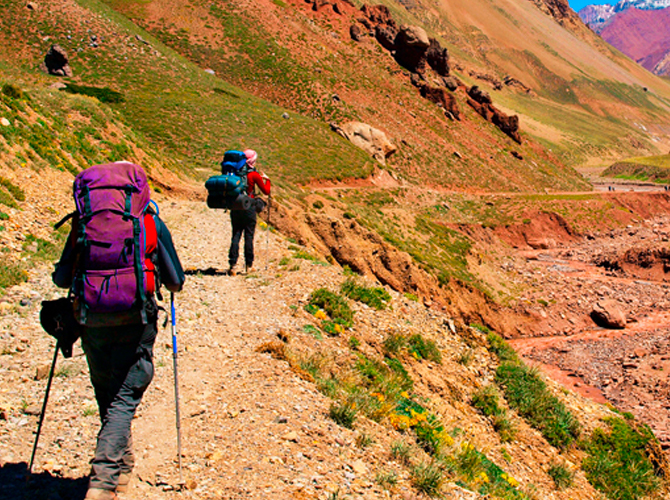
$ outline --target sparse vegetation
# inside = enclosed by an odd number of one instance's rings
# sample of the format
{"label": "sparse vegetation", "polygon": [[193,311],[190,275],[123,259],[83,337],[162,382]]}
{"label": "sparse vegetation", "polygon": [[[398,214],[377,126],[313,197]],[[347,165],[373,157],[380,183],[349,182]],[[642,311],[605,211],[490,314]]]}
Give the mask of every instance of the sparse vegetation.
{"label": "sparse vegetation", "polygon": [[358,284],[355,279],[349,278],[343,283],[341,288],[342,294],[352,299],[363,303],[377,310],[382,310],[386,308],[391,298],[390,294],[382,287],[368,287]]}
{"label": "sparse vegetation", "polygon": [[416,489],[425,494],[432,497],[437,497],[440,493],[440,489],[445,480],[444,474],[439,465],[433,462],[434,463],[422,463],[411,468],[411,473],[412,483]]}
{"label": "sparse vegetation", "polygon": [[612,417],[605,419],[606,429],[597,428],[591,436],[582,442],[581,446],[587,454],[582,466],[590,483],[613,500],[635,500],[645,497],[658,489],[661,484],[661,478],[668,473],[667,460],[651,430],[646,425],[635,422],[631,416],[622,418]]}
{"label": "sparse vegetation", "polygon": [[574,478],[574,474],[565,463],[553,462],[550,466],[547,472],[554,482],[557,489],[564,489],[572,486]]}
{"label": "sparse vegetation", "polygon": [[341,403],[343,404],[333,404],[330,406],[329,413],[330,418],[338,424],[346,428],[351,429],[356,419],[357,410],[354,404]]}

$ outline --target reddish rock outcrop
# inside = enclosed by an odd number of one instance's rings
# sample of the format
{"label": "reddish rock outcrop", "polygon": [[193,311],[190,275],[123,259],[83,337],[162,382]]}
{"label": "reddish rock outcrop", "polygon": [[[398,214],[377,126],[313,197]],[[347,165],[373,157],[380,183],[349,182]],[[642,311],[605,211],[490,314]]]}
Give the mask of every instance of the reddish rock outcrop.
{"label": "reddish rock outcrop", "polygon": [[469,98],[467,102],[473,109],[485,119],[495,125],[503,132],[520,145],[522,142],[519,132],[519,120],[517,115],[508,116],[493,106],[490,95],[476,86],[469,88],[468,94]]}
{"label": "reddish rock outcrop", "polygon": [[441,47],[440,43],[435,38],[430,38],[430,45],[426,54],[427,60],[428,63],[433,70],[441,76],[448,77],[450,72],[448,52],[446,48]]}
{"label": "reddish rock outcrop", "polygon": [[456,100],[453,94],[450,93],[446,88],[440,87],[432,87],[428,85],[424,85],[420,87],[421,96],[441,106],[445,110],[445,114],[458,120],[460,120],[461,114]]}

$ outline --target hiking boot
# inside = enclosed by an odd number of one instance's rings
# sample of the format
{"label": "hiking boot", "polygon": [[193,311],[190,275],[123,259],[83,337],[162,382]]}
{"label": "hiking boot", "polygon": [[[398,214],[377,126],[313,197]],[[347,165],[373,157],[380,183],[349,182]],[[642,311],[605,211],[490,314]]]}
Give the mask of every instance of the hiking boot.
{"label": "hiking boot", "polygon": [[245,265],[245,274],[248,275],[253,273],[256,271],[254,267],[252,265],[248,266]]}
{"label": "hiking boot", "polygon": [[237,274],[234,266],[231,266],[226,272],[227,275],[230,276],[234,276]]}
{"label": "hiking boot", "polygon": [[127,473],[122,472],[119,476],[118,483],[116,490],[116,492],[121,493],[125,493],[127,492],[132,473],[131,472],[127,472]]}
{"label": "hiking boot", "polygon": [[114,491],[102,489],[94,488],[89,488],[86,495],[85,500],[118,500],[118,497]]}

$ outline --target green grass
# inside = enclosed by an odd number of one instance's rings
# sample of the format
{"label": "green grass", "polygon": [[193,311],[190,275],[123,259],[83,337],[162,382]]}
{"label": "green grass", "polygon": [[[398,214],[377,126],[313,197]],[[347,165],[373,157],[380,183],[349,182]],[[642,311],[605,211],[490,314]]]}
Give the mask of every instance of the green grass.
{"label": "green grass", "polygon": [[349,278],[342,284],[341,289],[342,294],[352,299],[363,303],[377,310],[384,310],[387,306],[391,298],[390,294],[382,287],[367,287],[358,283],[354,278]]}
{"label": "green grass", "polygon": [[354,313],[349,306],[346,300],[341,296],[324,288],[321,288],[316,290],[310,295],[308,305],[314,307],[323,309],[333,321],[345,327],[351,327],[353,324]]}
{"label": "green grass", "polygon": [[329,411],[330,418],[339,425],[349,429],[353,428],[353,426],[356,420],[357,410],[354,405],[343,403],[341,404],[331,404]]}
{"label": "green grass", "polygon": [[495,378],[497,383],[503,388],[505,396],[511,408],[515,409],[528,423],[539,431],[551,445],[564,450],[574,443],[580,434],[580,424],[576,418],[557,397],[551,394],[537,370],[515,362],[505,361],[497,368]]}
{"label": "green grass", "polygon": [[449,470],[461,477],[463,481],[478,493],[485,497],[489,495],[493,498],[499,498],[507,500],[527,500],[528,496],[518,489],[519,484],[517,480],[508,474],[500,467],[492,461],[483,453],[479,451],[467,442],[462,442],[453,455],[446,457],[444,461]]}
{"label": "green grass", "polygon": [[513,440],[517,432],[510,419],[507,410],[500,404],[500,395],[497,389],[494,385],[489,385],[483,387],[474,394],[472,402],[473,406],[482,412],[485,416],[490,417],[494,428],[499,435],[502,442],[509,442]]}
{"label": "green grass", "polygon": [[667,467],[662,449],[648,426],[636,422],[630,417],[609,417],[604,420],[606,429],[597,428],[592,435],[580,444],[587,455],[581,464],[590,483],[612,500],[636,500],[647,496],[658,490],[662,483],[661,477],[668,472],[661,467]]}
{"label": "green grass", "polygon": [[612,165],[603,172],[603,176],[661,183],[670,183],[670,155],[660,155],[662,156],[640,157],[619,161]]}

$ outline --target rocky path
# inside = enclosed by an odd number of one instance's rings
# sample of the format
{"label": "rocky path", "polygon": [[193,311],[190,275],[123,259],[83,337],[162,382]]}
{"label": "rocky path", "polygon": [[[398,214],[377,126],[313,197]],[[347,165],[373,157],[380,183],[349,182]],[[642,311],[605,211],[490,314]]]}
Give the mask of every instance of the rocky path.
{"label": "rocky path", "polygon": [[[259,228],[256,238],[256,273],[231,278],[215,270],[227,268],[227,248],[230,236],[227,212],[207,210],[202,203],[163,203],[162,214],[172,231],[182,262],[190,271],[184,292],[176,294],[184,488],[179,489],[170,324],[160,332],[156,345],[154,380],[146,394],[133,427],[137,456],[136,477],[126,499],[198,498],[203,499],[326,498],[338,492],[360,498],[386,498],[391,495],[376,483],[374,469],[386,467],[388,443],[378,442],[364,449],[355,446],[356,433],[340,427],[327,417],[330,401],[288,368],[287,363],[255,351],[261,344],[275,340],[280,331],[299,337],[309,319],[301,309],[311,291],[321,286],[338,287],[342,279],[341,269],[314,261],[291,259],[290,242]],[[83,354],[78,344],[72,359],[59,360],[36,461],[37,477],[27,487],[24,482],[25,464],[29,459],[54,343],[40,328],[38,320],[40,300],[61,295],[50,282],[48,267],[34,270],[28,283],[13,288],[2,300],[4,309],[0,321],[0,477],[0,498],[62,499],[82,498],[98,425],[97,410]],[[400,479],[397,492],[409,491],[407,475],[395,464]],[[278,265],[283,256],[291,262],[286,266]],[[304,341],[315,341],[311,334]]]}

